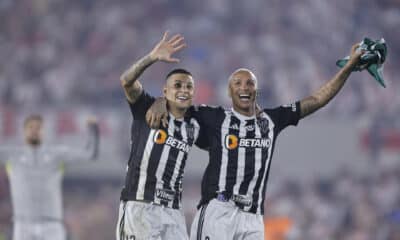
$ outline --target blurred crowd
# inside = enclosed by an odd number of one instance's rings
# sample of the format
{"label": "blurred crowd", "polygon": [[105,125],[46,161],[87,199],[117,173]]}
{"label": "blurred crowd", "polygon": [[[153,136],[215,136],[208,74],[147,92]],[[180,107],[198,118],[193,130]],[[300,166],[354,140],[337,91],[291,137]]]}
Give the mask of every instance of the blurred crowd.
{"label": "blurred crowd", "polygon": [[[118,79],[122,71],[147,52],[161,37],[164,30],[168,29],[173,33],[183,33],[189,46],[180,56],[182,63],[176,66],[187,67],[197,79],[197,103],[229,104],[226,94],[226,82],[230,72],[239,67],[247,67],[254,70],[259,79],[261,91],[259,101],[263,106],[276,106],[305,97],[327,80],[338,70],[334,62],[349,53],[351,45],[364,37],[377,38],[384,37],[388,43],[389,53],[384,72],[388,87],[382,90],[367,73],[355,74],[345,89],[323,114],[350,116],[371,111],[383,103],[398,109],[400,104],[400,84],[396,77],[399,73],[400,53],[400,35],[396,29],[400,24],[400,2],[395,0],[347,0],[331,1],[295,0],[285,1],[273,0],[269,1],[255,0],[248,1],[214,0],[199,1],[165,0],[134,1],[124,0],[108,1],[104,0],[2,0],[0,4],[0,55],[0,102],[4,104],[18,107],[41,106],[87,105],[99,107],[120,104],[123,98]],[[144,87],[153,94],[160,95],[163,75],[175,65],[158,64],[143,77]]]}
{"label": "blurred crowd", "polygon": [[[182,62],[177,65],[157,64],[144,74],[142,81],[146,90],[155,95],[160,95],[164,74],[174,67],[185,67],[193,73],[197,81],[196,103],[229,105],[226,90],[228,75],[237,68],[246,67],[253,70],[258,77],[260,90],[259,104],[269,107],[293,101],[305,97],[334,75],[338,69],[335,62],[349,53],[351,45],[365,37],[376,39],[384,37],[388,44],[389,52],[384,72],[388,88],[382,89],[366,72],[354,74],[336,99],[317,115],[337,118],[346,117],[352,118],[364,114],[372,116],[370,147],[372,159],[379,155],[381,138],[372,132],[393,125],[400,129],[396,120],[400,118],[400,67],[400,32],[400,0],[338,0],[334,1],[292,0],[283,1],[277,0],[206,0],[202,1],[160,0],[135,1],[123,0],[0,0],[0,105],[11,109],[75,107],[127,109],[119,82],[119,75],[137,59],[147,53],[167,29],[174,33],[182,33],[189,47],[178,56]],[[321,177],[305,182],[289,179],[274,186],[272,191],[267,191],[266,222],[285,218],[285,238],[279,238],[278,234],[268,240],[297,239],[391,240],[400,239],[400,166],[389,168],[377,165],[369,171],[361,174],[345,168],[329,178]],[[89,239],[113,239],[116,223],[118,199],[121,184],[97,181],[67,179],[64,191],[66,225],[72,240]],[[8,186],[4,170],[0,166],[0,240],[9,239],[12,224]],[[191,223],[200,188],[199,181],[188,178],[189,183],[185,195],[187,223]],[[127,146],[125,138],[120,138],[119,146]]]}
{"label": "blurred crowd", "polygon": [[[276,191],[267,194],[266,211],[266,222],[274,222],[267,219],[287,219],[288,226],[283,233],[282,229],[275,230],[276,226],[271,223],[271,229],[266,225],[268,240],[316,240],[320,239],[347,240],[395,240],[400,239],[400,164],[393,168],[379,167],[371,168],[371,172],[360,174],[351,169],[344,168],[332,177],[320,177],[303,183],[296,180],[289,180],[276,186]],[[285,236],[280,239],[277,235]]]}

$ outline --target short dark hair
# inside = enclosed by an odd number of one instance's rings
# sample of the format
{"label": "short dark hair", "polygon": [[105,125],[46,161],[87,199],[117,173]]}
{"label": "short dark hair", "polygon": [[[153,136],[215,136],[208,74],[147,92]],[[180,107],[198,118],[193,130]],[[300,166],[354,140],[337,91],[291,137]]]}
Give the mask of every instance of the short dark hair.
{"label": "short dark hair", "polygon": [[174,69],[167,74],[166,79],[168,79],[171,75],[176,74],[185,74],[191,76],[193,75],[188,71],[186,69],[178,68],[176,69]]}
{"label": "short dark hair", "polygon": [[34,121],[34,120],[38,121],[42,123],[43,121],[43,119],[41,115],[37,114],[33,114],[29,115],[29,116],[25,118],[24,123],[24,127],[26,127],[26,126],[30,121]]}

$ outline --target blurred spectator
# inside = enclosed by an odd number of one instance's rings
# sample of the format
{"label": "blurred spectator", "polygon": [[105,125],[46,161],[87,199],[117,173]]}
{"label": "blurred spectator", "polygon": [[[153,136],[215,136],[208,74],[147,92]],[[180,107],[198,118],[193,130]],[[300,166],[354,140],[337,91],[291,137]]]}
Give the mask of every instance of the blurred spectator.
{"label": "blurred spectator", "polygon": [[[110,1],[101,0],[97,1],[34,0],[8,1],[4,0],[0,6],[0,28],[4,34],[0,38],[0,54],[7,57],[0,60],[1,71],[0,76],[0,98],[2,103],[16,107],[31,105],[74,105],[78,104],[111,105],[123,99],[118,80],[120,73],[130,63],[132,56],[141,56],[146,46],[150,47],[157,39],[157,33],[166,29],[184,34],[190,47],[182,55],[182,65],[190,69],[201,82],[197,100],[203,103],[228,103],[218,86],[224,86],[231,70],[244,66],[254,70],[260,79],[261,95],[259,100],[262,105],[272,106],[303,97],[321,84],[324,80],[329,79],[336,69],[335,61],[347,54],[347,46],[367,36],[374,38],[386,37],[390,51],[385,73],[389,88],[385,92],[366,74],[356,74],[343,92],[321,115],[340,113],[341,116],[353,116],[373,110],[376,102],[388,96],[388,92],[399,93],[400,85],[395,76],[399,75],[397,66],[400,59],[400,49],[394,44],[400,40],[400,35],[394,28],[400,24],[400,5],[398,1],[387,0],[379,4],[377,0],[320,2],[310,0],[296,1],[266,1],[255,0],[245,4],[240,1],[210,1],[204,4],[157,0],[140,2],[124,0]],[[160,73],[168,70],[166,65],[159,65],[159,71],[152,71],[144,76],[146,87],[153,94],[159,94],[160,83],[156,81]],[[400,96],[389,100],[400,105]]]}
{"label": "blurred spectator", "polygon": [[[348,54],[348,46],[366,36],[376,39],[384,36],[388,44],[389,53],[384,72],[388,87],[383,89],[366,73],[354,74],[338,97],[315,117],[344,118],[356,119],[361,115],[377,114],[370,125],[372,137],[371,158],[379,158],[381,130],[383,126],[399,129],[400,107],[400,67],[400,32],[400,0],[348,0],[326,1],[303,0],[273,1],[254,0],[248,1],[208,0],[204,1],[158,0],[140,1],[118,0],[113,1],[99,0],[0,0],[0,72],[0,113],[5,114],[4,109],[57,108],[87,105],[98,108],[104,106],[117,110],[126,108],[118,77],[132,61],[132,56],[140,56],[158,40],[159,33],[167,29],[184,34],[189,47],[183,52],[181,66],[190,70],[198,81],[196,102],[212,104],[228,104],[226,85],[229,73],[240,66],[254,70],[259,80],[260,92],[259,105],[269,107],[302,98],[318,87],[336,71],[335,61]],[[390,168],[377,164],[371,172],[360,175],[347,168],[328,179],[317,178],[310,182],[290,181],[279,183],[278,192],[267,192],[266,218],[290,220],[290,224],[282,224],[286,239],[307,240],[327,239],[394,240],[400,239],[400,223],[398,215],[400,207],[400,166],[391,164]],[[75,180],[67,179],[64,193],[66,221],[72,239],[113,239],[117,215],[119,183],[85,179]],[[4,171],[0,171],[0,238],[10,239],[11,220],[10,203],[7,193]],[[161,83],[156,81],[169,66],[158,64],[143,76],[145,88],[155,95],[160,94]],[[189,178],[184,180],[189,182],[184,200],[192,207],[198,200],[199,182]],[[117,152],[129,153],[128,136],[119,142],[111,141],[108,145],[120,148]],[[187,224],[191,223],[194,209],[185,209]],[[109,158],[122,158],[111,153]],[[127,126],[114,120],[115,125]],[[10,117],[8,125],[16,122]],[[116,135],[124,136],[122,129]],[[1,131],[10,131],[11,127]]]}

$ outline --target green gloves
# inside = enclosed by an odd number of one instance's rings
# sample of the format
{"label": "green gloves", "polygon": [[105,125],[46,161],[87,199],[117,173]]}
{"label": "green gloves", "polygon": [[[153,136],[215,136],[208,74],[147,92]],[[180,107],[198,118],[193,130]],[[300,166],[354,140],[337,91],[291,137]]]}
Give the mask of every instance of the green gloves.
{"label": "green gloves", "polygon": [[[366,52],[360,56],[361,60],[359,64],[355,67],[353,71],[361,71],[365,69],[369,72],[382,87],[386,87],[383,77],[383,65],[385,61],[387,54],[387,47],[384,39],[383,38],[374,41],[368,38],[364,38],[357,50],[363,50]],[[348,62],[349,56],[344,58],[337,61],[336,64],[337,66],[342,67]]]}

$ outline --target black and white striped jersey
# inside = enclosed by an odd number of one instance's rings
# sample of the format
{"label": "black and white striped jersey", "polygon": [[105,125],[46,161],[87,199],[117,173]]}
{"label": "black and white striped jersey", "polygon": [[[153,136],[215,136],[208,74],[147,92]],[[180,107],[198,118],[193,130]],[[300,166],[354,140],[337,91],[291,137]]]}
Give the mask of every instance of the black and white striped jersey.
{"label": "black and white striped jersey", "polygon": [[226,200],[233,200],[237,206],[244,210],[252,213],[263,214],[264,211],[263,206],[265,196],[266,186],[276,139],[281,130],[290,125],[297,125],[300,118],[300,102],[282,106],[274,109],[264,109],[262,113],[257,117],[247,117],[236,112],[232,109],[226,110],[220,107],[216,107],[201,106],[196,109],[195,115],[199,122],[202,129],[202,134],[206,134],[208,145],[199,146],[207,149],[209,153],[209,162],[202,180],[202,197],[200,205],[207,203],[212,199],[222,197]]}
{"label": "black and white striped jersey", "polygon": [[199,124],[195,119],[189,116],[181,119],[176,119],[173,115],[169,115],[167,128],[161,128],[156,130],[150,129],[145,120],[145,114],[156,99],[143,91],[143,93],[134,104],[130,104],[130,108],[133,116],[133,121],[131,131],[131,149],[124,189],[121,194],[121,200],[132,200],[150,202],[172,208],[179,209],[181,205],[182,181],[186,159],[190,149],[198,137],[199,131]]}

